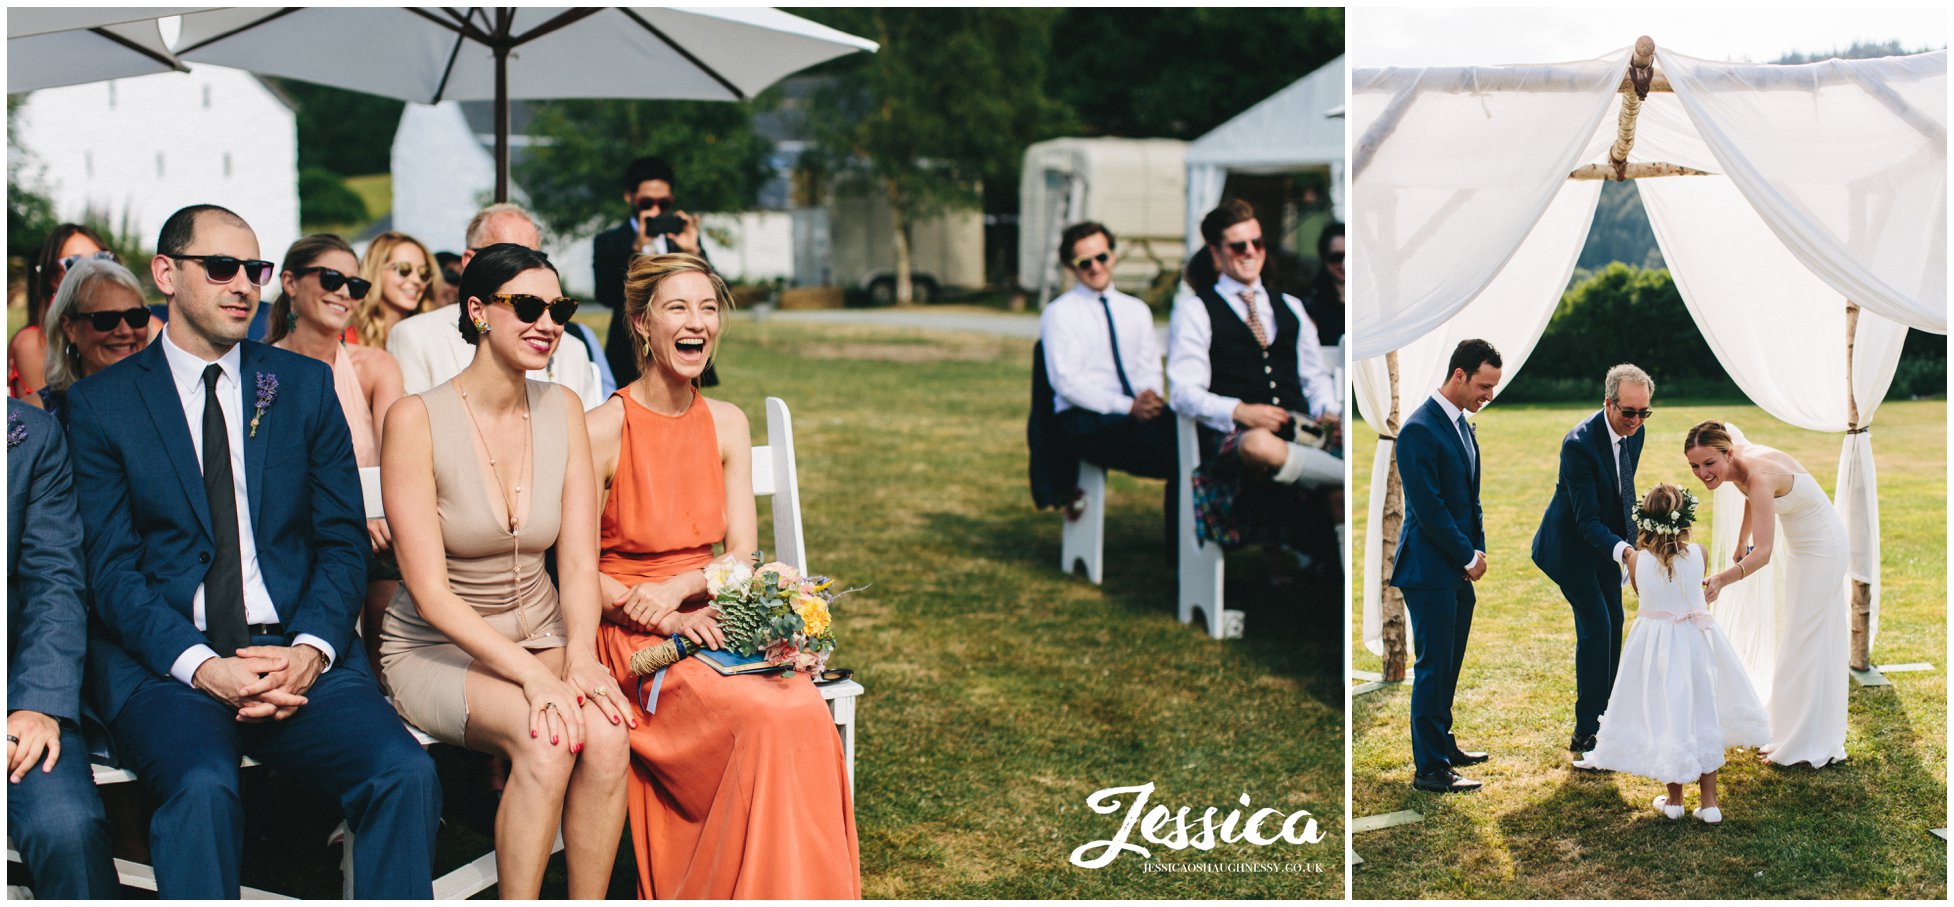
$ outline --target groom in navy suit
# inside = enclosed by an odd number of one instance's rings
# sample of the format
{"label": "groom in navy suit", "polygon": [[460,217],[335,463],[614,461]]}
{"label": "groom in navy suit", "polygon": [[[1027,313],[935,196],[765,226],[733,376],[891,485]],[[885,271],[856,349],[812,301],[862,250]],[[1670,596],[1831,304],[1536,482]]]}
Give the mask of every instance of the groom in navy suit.
{"label": "groom in navy suit", "polygon": [[1487,761],[1488,753],[1461,750],[1452,732],[1452,707],[1476,601],[1473,586],[1487,571],[1483,512],[1479,502],[1481,459],[1478,443],[1465,414],[1478,411],[1490,401],[1501,376],[1501,358],[1486,340],[1462,340],[1451,356],[1444,385],[1406,420],[1398,435],[1395,456],[1403,487],[1405,518],[1396,552],[1391,584],[1401,591],[1409,613],[1415,644],[1414,678],[1410,709],[1412,747],[1416,770],[1414,789],[1443,793],[1469,792],[1481,784],[1458,775],[1454,767]]}
{"label": "groom in navy suit", "polygon": [[1653,381],[1643,370],[1629,363],[1612,367],[1604,378],[1604,408],[1568,432],[1561,444],[1557,487],[1532,543],[1532,559],[1559,587],[1573,610],[1577,640],[1576,663],[1577,696],[1575,725],[1569,749],[1578,754],[1591,751],[1620,661],[1624,624],[1622,595],[1623,569],[1634,546],[1631,509],[1637,501],[1634,479],[1644,441],[1643,425],[1652,411]]}
{"label": "groom in navy suit", "polygon": [[119,753],[160,803],[149,828],[159,894],[167,898],[238,898],[243,819],[237,777],[244,754],[318,785],[337,799],[355,833],[355,894],[362,898],[431,898],[432,854],[441,798],[433,767],[380,693],[354,628],[366,582],[363,513],[350,436],[327,366],[313,359],[244,340],[260,291],[273,271],[248,224],[223,207],[200,205],[179,210],[164,223],[150,268],[172,315],[162,337],[134,356],[74,385],[69,397],[75,475],[95,608],[88,654],[88,691]]}

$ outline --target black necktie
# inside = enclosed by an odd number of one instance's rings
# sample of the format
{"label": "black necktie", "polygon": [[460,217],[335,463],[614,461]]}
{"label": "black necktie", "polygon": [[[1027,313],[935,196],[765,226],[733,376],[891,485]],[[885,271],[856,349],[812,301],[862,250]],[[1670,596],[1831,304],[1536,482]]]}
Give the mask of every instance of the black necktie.
{"label": "black necktie", "polygon": [[1624,517],[1624,525],[1625,535],[1632,541],[1635,534],[1635,526],[1632,515],[1632,509],[1634,501],[1633,476],[1628,457],[1626,437],[1618,445],[1618,472]]}
{"label": "black necktie", "polygon": [[1131,387],[1128,377],[1124,371],[1117,339],[1117,334],[1109,302],[1106,296],[1102,294],[1099,299],[1107,321],[1113,360],[1123,394],[1129,398],[1135,396]]}
{"label": "black necktie", "polygon": [[202,374],[205,393],[203,416],[202,467],[215,548],[211,565],[204,579],[206,638],[221,657],[233,657],[237,649],[250,645],[246,622],[242,581],[241,543],[225,416],[216,395],[221,368],[213,363]]}

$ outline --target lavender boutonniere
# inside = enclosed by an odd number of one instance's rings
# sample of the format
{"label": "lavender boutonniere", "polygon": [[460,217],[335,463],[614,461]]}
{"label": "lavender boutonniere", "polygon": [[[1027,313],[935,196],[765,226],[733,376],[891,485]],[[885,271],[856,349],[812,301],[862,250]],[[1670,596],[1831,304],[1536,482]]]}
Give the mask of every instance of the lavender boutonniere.
{"label": "lavender boutonniere", "polygon": [[27,430],[17,414],[9,413],[8,418],[7,446],[10,449],[25,441],[27,436]]}
{"label": "lavender boutonniere", "polygon": [[250,430],[249,437],[254,438],[261,419],[267,409],[277,398],[278,380],[275,374],[256,372],[256,383],[255,412],[249,426]]}

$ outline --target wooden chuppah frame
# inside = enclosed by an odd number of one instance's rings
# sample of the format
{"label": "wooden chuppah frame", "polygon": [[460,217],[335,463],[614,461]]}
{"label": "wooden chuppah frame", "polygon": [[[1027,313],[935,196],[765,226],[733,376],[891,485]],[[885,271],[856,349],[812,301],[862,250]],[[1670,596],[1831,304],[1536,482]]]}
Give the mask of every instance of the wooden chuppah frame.
{"label": "wooden chuppah frame", "polygon": [[[1666,162],[1629,162],[1640,108],[1649,93],[1667,93],[1672,90],[1666,77],[1654,65],[1655,44],[1649,36],[1639,36],[1619,90],[1622,100],[1616,140],[1610,148],[1607,162],[1586,165],[1571,172],[1568,179],[1620,181],[1676,176],[1713,175],[1704,171]],[[1396,545],[1404,519],[1402,489],[1393,449],[1379,529],[1383,539],[1380,572],[1381,603],[1382,681],[1403,682],[1408,670],[1408,625],[1402,596],[1390,582]],[[1850,597],[1851,629],[1850,668],[1863,671],[1869,668],[1870,583],[1853,578]],[[1412,96],[1409,92],[1393,99],[1372,130],[1357,143],[1360,169],[1402,116]],[[1846,383],[1848,399],[1848,434],[1864,432],[1854,394],[1852,358],[1859,308],[1848,300],[1846,308]],[[1390,405],[1383,440],[1394,440],[1400,427],[1400,378],[1396,352],[1385,355],[1390,387]]]}

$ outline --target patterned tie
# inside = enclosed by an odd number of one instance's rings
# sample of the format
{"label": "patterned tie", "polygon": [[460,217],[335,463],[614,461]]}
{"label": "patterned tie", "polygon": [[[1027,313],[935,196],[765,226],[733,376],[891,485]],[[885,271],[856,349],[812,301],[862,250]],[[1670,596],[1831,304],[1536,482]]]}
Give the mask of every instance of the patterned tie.
{"label": "patterned tie", "polygon": [[1266,349],[1270,343],[1266,330],[1259,320],[1256,309],[1256,292],[1252,289],[1244,289],[1240,294],[1246,313],[1245,320],[1259,347]]}
{"label": "patterned tie", "polygon": [[1462,412],[1456,421],[1459,429],[1462,441],[1467,452],[1469,470],[1476,471],[1476,455],[1474,438],[1465,416]]}
{"label": "patterned tie", "polygon": [[1633,503],[1635,499],[1632,467],[1628,457],[1626,437],[1618,443],[1618,472],[1623,509],[1625,534],[1632,540],[1634,536],[1634,523],[1632,515]]}
{"label": "patterned tie", "polygon": [[206,637],[221,657],[233,657],[237,649],[250,645],[244,605],[240,534],[226,423],[217,395],[217,381],[222,369],[214,363],[203,372],[204,397],[202,461],[204,482],[213,532],[214,554],[204,581]]}
{"label": "patterned tie", "polygon": [[1107,297],[1102,294],[1099,298],[1107,323],[1113,361],[1123,394],[1130,398],[1135,396],[1122,364],[1115,325]]}

